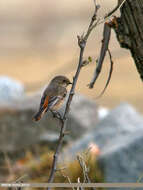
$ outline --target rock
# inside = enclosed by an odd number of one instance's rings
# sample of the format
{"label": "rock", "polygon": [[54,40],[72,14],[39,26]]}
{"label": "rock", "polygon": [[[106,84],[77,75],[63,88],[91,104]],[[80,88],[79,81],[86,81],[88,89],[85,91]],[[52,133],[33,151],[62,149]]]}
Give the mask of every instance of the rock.
{"label": "rock", "polygon": [[[38,143],[45,143],[50,146],[55,147],[55,143],[57,142],[57,137],[59,134],[60,129],[58,120],[52,117],[51,113],[45,114],[43,118],[38,122],[33,122],[32,117],[38,109],[40,101],[40,93],[32,96],[25,96],[20,98],[22,99],[15,100],[4,105],[0,109],[0,151],[17,151],[30,146],[34,145]],[[69,135],[65,136],[65,142],[79,138],[88,130],[93,128],[93,123],[97,123],[97,107],[95,102],[91,101],[84,97],[80,95],[75,95],[73,99],[69,116],[67,124],[67,130],[69,131]],[[59,111],[62,113],[63,108]],[[90,119],[91,117],[92,115],[92,119]]]}
{"label": "rock", "polygon": [[96,128],[91,131],[85,135],[79,140],[73,144],[67,147],[64,151],[63,158],[67,157],[69,160],[69,152],[70,154],[70,159],[74,158],[76,154],[84,150],[88,147],[91,142],[96,144],[100,149],[100,156],[98,157],[98,161],[99,165],[104,173],[104,178],[105,182],[136,182],[142,174],[143,170],[143,140],[143,117],[138,113],[137,113],[133,107],[126,103],[123,103],[114,109],[102,120],[97,124]]}
{"label": "rock", "polygon": [[107,116],[110,111],[108,110],[110,109],[100,106],[98,109],[98,116],[99,120],[100,120]]}
{"label": "rock", "polygon": [[[126,103],[123,103],[108,113],[106,117],[97,124],[94,125],[93,130],[90,131],[82,137],[82,138],[75,142],[75,144],[68,147],[70,152],[77,152],[77,150],[81,150],[81,151],[88,147],[88,146],[91,142],[95,142],[100,148],[102,150],[105,146],[106,148],[107,144],[111,142],[111,140],[120,136],[124,135],[124,136],[130,133],[134,133],[135,131],[143,129],[143,120],[142,116],[137,113],[134,109],[133,107]],[[135,126],[139,125],[138,126],[138,127]]]}
{"label": "rock", "polygon": [[0,102],[3,103],[8,101],[12,101],[18,99],[20,99],[18,98],[24,96],[24,86],[18,81],[13,79],[6,76],[0,76]]}
{"label": "rock", "polygon": [[143,145],[142,147],[143,141],[143,130],[139,131],[141,132],[138,131],[122,137],[118,137],[115,141],[115,139],[108,144],[102,151],[102,153],[98,159],[98,162],[100,167],[104,174],[104,178],[105,182],[111,182],[115,183],[120,182],[125,182],[129,183],[130,182],[134,183],[138,181],[138,179],[142,176],[143,170]]}
{"label": "rock", "polygon": [[[95,101],[88,99],[81,95],[78,94],[74,95],[72,103],[70,109],[69,118],[73,119],[70,121],[74,120],[80,124],[78,125],[81,125],[83,129],[83,133],[81,130],[80,133],[77,135],[81,136],[81,134],[83,134],[85,130],[89,130],[94,128],[95,123],[97,123],[98,119],[98,109],[96,104]],[[72,126],[75,128],[72,128],[75,133],[77,134],[79,132],[77,126],[76,127]],[[64,103],[64,107],[65,109],[65,105]]]}

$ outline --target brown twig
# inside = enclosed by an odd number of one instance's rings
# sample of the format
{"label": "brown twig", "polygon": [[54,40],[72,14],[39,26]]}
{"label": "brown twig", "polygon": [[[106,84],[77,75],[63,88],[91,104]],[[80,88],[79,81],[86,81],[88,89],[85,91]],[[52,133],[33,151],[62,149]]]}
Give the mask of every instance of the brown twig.
{"label": "brown twig", "polygon": [[10,177],[14,177],[14,174],[11,161],[10,160],[6,151],[3,151],[4,156],[5,160],[5,162],[9,171],[9,173]]}
{"label": "brown twig", "polygon": [[[96,18],[97,10],[96,2],[94,0],[95,6],[95,8],[94,13],[91,19],[89,26],[85,35],[79,36],[78,37],[78,44],[80,49],[80,53],[79,57],[78,66],[74,78],[73,76],[73,81],[71,89],[69,95],[66,105],[66,106],[63,117],[60,119],[61,123],[61,128],[59,137],[56,149],[54,154],[52,166],[50,174],[48,181],[50,183],[52,183],[54,179],[54,176],[56,171],[56,167],[60,150],[62,145],[63,139],[65,134],[66,126],[67,117],[68,115],[71,103],[73,97],[75,92],[75,89],[80,72],[82,67],[83,61],[83,56],[86,45],[87,40],[91,32],[95,27],[97,22]],[[51,189],[49,188],[49,186],[47,190]]]}
{"label": "brown twig", "polygon": [[103,37],[102,42],[102,46],[100,52],[99,60],[97,62],[97,66],[95,70],[93,78],[90,83],[89,86],[89,88],[93,88],[96,81],[101,71],[103,63],[106,53],[107,52],[110,39],[111,31],[111,27],[107,24],[105,22],[104,26]]}
{"label": "brown twig", "polygon": [[[77,190],[83,190],[85,189],[81,186],[82,187],[78,187]],[[80,183],[80,178],[78,176],[77,183],[79,183],[80,185],[81,181]]]}
{"label": "brown twig", "polygon": [[[68,181],[70,185],[71,183],[71,181],[69,176],[65,174],[61,171],[60,172],[64,178],[66,178]],[[74,186],[73,188],[72,186],[72,190],[75,190]]]}
{"label": "brown twig", "polygon": [[90,183],[91,182],[88,175],[88,168],[87,168],[85,163],[83,159],[79,154],[77,157],[77,159],[78,161],[82,170],[84,176],[84,180],[83,183]]}
{"label": "brown twig", "polygon": [[99,19],[100,21],[98,22],[98,26],[99,25],[106,22],[108,20],[112,17],[114,13],[122,7],[126,1],[127,0],[123,0],[120,4],[116,4],[118,5],[107,14],[103,17],[105,18],[101,18]]}
{"label": "brown twig", "polygon": [[110,11],[107,15],[106,14],[104,18],[106,18],[104,19],[108,18],[113,15],[116,11],[122,7],[126,0],[123,0],[120,4],[118,3],[114,9]]}
{"label": "brown twig", "polygon": [[109,84],[109,82],[110,82],[113,70],[113,64],[114,64],[110,50],[109,49],[107,50],[109,55],[110,61],[110,69],[108,77],[106,84],[104,88],[100,94],[100,95],[96,97],[96,99],[101,97],[104,93]]}
{"label": "brown twig", "polygon": [[[103,35],[102,46],[101,48],[99,60],[97,62],[97,66],[95,70],[93,78],[88,86],[90,87],[88,88],[93,88],[96,81],[99,75],[102,68],[103,62],[107,51],[111,33],[111,28],[107,23],[106,25],[106,20],[110,20],[109,19],[117,10],[121,8],[126,1],[127,0],[123,0],[120,4],[116,4],[118,5],[106,15],[105,14],[104,18],[99,18],[99,21],[95,24],[98,25],[102,23],[104,23],[104,30]],[[105,86],[103,90],[99,96],[97,98],[101,97],[105,91],[110,81],[113,68],[113,64],[111,63],[113,63],[111,58],[113,58],[110,55],[110,51],[108,51],[110,57],[110,61],[111,65],[108,79]]]}
{"label": "brown twig", "polygon": [[[20,184],[24,182],[21,180],[29,175],[26,174],[18,178],[13,182],[10,183],[19,183]],[[17,190],[22,190],[22,186],[20,186],[18,187],[14,188]],[[12,190],[12,187],[10,187],[9,190]]]}
{"label": "brown twig", "polygon": [[[78,154],[77,159],[83,172],[84,178],[84,182],[82,183],[91,183],[91,181],[88,175],[89,169],[88,169],[84,160],[82,156],[80,154],[79,156]],[[92,189],[95,190],[97,189],[93,187]]]}

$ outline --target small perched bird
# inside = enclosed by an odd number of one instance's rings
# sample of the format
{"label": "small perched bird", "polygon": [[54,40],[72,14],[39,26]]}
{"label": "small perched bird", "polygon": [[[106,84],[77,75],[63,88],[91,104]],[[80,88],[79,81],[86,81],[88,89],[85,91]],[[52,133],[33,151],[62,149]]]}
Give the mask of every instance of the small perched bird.
{"label": "small perched bird", "polygon": [[66,87],[70,84],[72,84],[68,78],[64,76],[57,76],[53,78],[50,83],[45,90],[42,96],[40,104],[39,111],[34,115],[33,120],[36,121],[40,120],[46,111],[47,112],[49,110],[53,111],[57,111],[59,109],[63,102],[65,97],[66,97],[67,93]]}

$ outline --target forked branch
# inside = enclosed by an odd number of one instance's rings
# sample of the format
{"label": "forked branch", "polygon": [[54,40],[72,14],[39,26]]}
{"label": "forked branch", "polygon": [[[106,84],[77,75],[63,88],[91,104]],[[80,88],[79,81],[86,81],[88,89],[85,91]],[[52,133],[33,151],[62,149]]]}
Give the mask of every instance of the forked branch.
{"label": "forked branch", "polygon": [[[72,86],[70,90],[69,96],[67,101],[66,106],[63,117],[56,117],[60,120],[61,126],[61,128],[59,137],[58,141],[53,158],[53,161],[51,170],[48,182],[51,183],[54,181],[55,172],[58,170],[56,169],[58,158],[62,144],[63,140],[66,130],[66,125],[67,117],[69,112],[72,99],[74,95],[76,86],[79,76],[81,69],[85,64],[83,64],[84,62],[83,58],[84,52],[86,45],[88,39],[91,33],[96,26],[106,21],[106,19],[107,19],[112,16],[113,13],[123,5],[126,0],[122,0],[124,1],[116,8],[102,19],[97,19],[97,12],[99,8],[99,5],[96,5],[96,0],[94,0],[95,10],[94,8],[94,13],[92,17],[85,35],[78,36],[78,44],[80,49],[80,53],[79,57],[78,66],[74,78],[73,76],[73,81]],[[100,63],[102,63],[104,58],[107,50],[108,50],[108,45],[110,37],[110,34],[111,30],[109,26],[105,24],[104,30],[105,28],[104,34],[105,40],[104,38],[104,43],[102,47],[104,51],[101,50]],[[91,82],[90,87],[93,87],[94,83],[96,80],[98,76],[98,74],[97,73],[94,77],[94,80]],[[111,68],[112,70],[112,68],[113,63],[112,58],[109,50],[108,52],[110,56]],[[107,83],[105,87],[106,88],[108,84],[111,77],[112,76],[110,75],[109,75]],[[102,64],[100,66],[98,65],[99,68],[97,69],[102,69],[99,67],[102,67]],[[111,74],[111,70],[112,71],[111,69],[110,74]],[[50,189],[49,187],[48,190]]]}
{"label": "forked branch", "polygon": [[99,60],[97,62],[97,66],[95,70],[93,78],[89,85],[89,88],[93,88],[96,81],[101,71],[103,63],[106,53],[108,49],[109,42],[111,33],[111,27],[107,24],[105,22],[104,26],[103,37],[102,41],[102,45],[100,53]]}
{"label": "forked branch", "polygon": [[[66,126],[67,117],[68,115],[71,103],[73,97],[75,92],[75,89],[79,76],[83,63],[83,58],[84,52],[86,45],[86,43],[90,34],[95,27],[97,22],[96,17],[97,12],[98,8],[96,4],[96,1],[94,0],[95,8],[94,13],[91,19],[89,26],[85,35],[79,36],[78,37],[78,44],[80,49],[80,53],[79,57],[78,66],[74,78],[73,76],[73,81],[71,89],[69,95],[66,105],[66,106],[63,117],[60,119],[61,123],[61,128],[59,137],[55,152],[54,154],[52,166],[50,174],[48,181],[50,183],[52,183],[54,180],[55,173],[56,171],[56,167],[60,150],[62,145],[63,139],[65,134]],[[49,187],[48,190],[50,189]]]}

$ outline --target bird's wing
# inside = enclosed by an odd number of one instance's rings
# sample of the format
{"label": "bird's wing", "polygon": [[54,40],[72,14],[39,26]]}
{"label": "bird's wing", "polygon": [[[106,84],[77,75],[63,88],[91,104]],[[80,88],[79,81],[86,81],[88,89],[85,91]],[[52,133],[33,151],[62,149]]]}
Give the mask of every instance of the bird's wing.
{"label": "bird's wing", "polygon": [[63,96],[54,96],[50,98],[48,103],[48,107],[47,108],[49,109],[53,107],[60,101],[63,99]]}
{"label": "bird's wing", "polygon": [[47,107],[49,103],[49,96],[43,95],[42,99],[41,97],[40,109],[44,109],[47,108]]}
{"label": "bird's wing", "polygon": [[53,107],[61,101],[63,100],[63,98],[67,95],[63,96],[56,96],[50,97],[48,96],[44,97],[41,99],[40,110],[46,110],[46,111],[51,108]]}
{"label": "bird's wing", "polygon": [[[40,108],[40,109],[48,111],[46,110],[53,108],[56,104],[60,103],[60,101],[64,99],[67,94],[67,91],[64,87],[61,92],[61,93],[60,95],[58,91],[57,91],[53,97],[51,94],[47,94],[46,90],[44,93],[41,99]],[[53,90],[49,91],[48,92],[53,92],[51,91]]]}
{"label": "bird's wing", "polygon": [[54,110],[59,109],[63,102],[63,101],[67,94],[67,90],[65,88],[62,93],[51,97],[49,99],[48,106],[46,111],[48,111],[48,109],[53,109]]}

